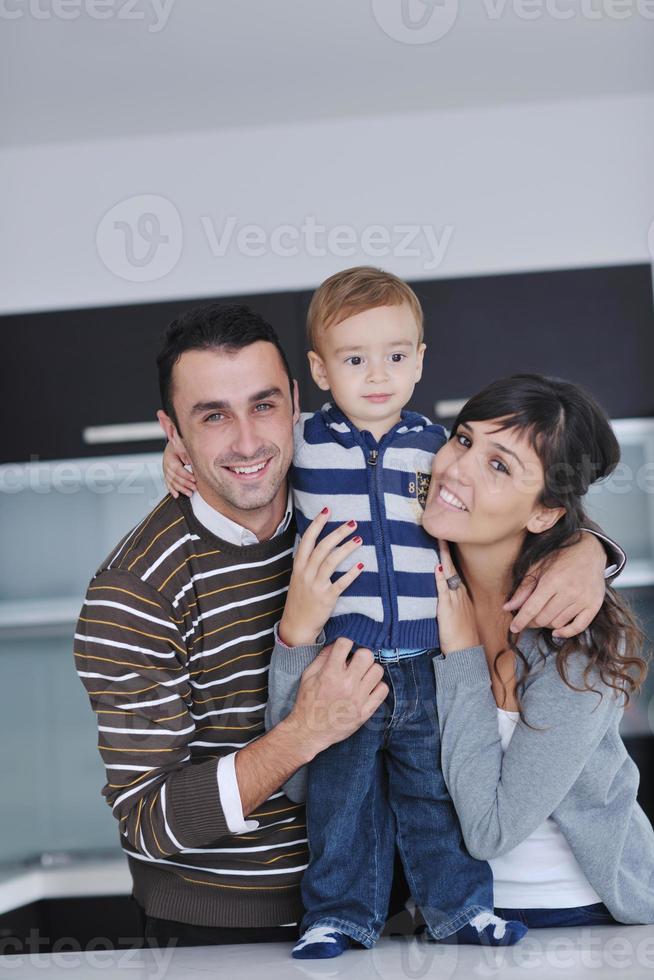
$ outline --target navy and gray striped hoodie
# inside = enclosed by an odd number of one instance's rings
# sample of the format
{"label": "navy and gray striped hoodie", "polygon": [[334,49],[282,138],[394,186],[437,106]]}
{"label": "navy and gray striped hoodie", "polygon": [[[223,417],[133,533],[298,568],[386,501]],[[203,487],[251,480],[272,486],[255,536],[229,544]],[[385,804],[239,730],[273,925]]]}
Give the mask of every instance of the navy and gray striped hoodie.
{"label": "navy and gray striped hoodie", "polygon": [[401,420],[378,443],[368,431],[359,431],[336,406],[328,403],[316,414],[303,414],[295,429],[295,453],[291,477],[299,534],[303,534],[310,521],[327,505],[331,511],[323,536],[353,518],[364,543],[336,569],[335,579],[361,560],[365,569],[342,595],[325,630],[328,642],[342,635],[370,649],[395,648],[433,648],[438,646],[434,568],[437,561],[436,542],[422,529],[422,513],[430,476],[433,456],[448,439],[445,429],[416,413],[404,410]]}

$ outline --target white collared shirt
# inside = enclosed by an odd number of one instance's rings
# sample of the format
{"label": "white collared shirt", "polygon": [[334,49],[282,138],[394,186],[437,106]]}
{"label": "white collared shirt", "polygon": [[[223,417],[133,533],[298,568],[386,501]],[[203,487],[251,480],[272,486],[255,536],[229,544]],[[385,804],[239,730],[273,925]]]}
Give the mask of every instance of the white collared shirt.
{"label": "white collared shirt", "polygon": [[[225,819],[230,833],[237,834],[258,828],[258,821],[244,819],[241,798],[235,770],[235,760],[236,752],[220,758],[217,769],[218,791]],[[240,547],[259,543],[259,540],[253,532],[228,518],[206,502],[196,490],[191,497],[191,506],[196,519],[208,530],[223,540]],[[285,515],[274,533],[273,538],[285,532],[289,526],[293,513],[292,496],[289,488]]]}
{"label": "white collared shirt", "polygon": [[[237,523],[218,511],[204,500],[197,490],[190,499],[194,514],[198,521],[208,530],[223,540],[241,547],[259,543],[259,540],[253,532]],[[289,488],[285,515],[271,538],[275,537],[286,531],[292,518],[293,509],[291,492]]]}

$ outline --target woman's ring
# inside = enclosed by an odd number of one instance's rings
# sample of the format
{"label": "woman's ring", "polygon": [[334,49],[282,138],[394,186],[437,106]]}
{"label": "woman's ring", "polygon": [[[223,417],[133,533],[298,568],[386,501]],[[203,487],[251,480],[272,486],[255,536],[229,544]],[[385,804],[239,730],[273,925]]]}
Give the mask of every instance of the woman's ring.
{"label": "woman's ring", "polygon": [[461,585],[462,581],[459,575],[456,574],[446,579],[447,585],[449,589],[453,591],[458,589]]}

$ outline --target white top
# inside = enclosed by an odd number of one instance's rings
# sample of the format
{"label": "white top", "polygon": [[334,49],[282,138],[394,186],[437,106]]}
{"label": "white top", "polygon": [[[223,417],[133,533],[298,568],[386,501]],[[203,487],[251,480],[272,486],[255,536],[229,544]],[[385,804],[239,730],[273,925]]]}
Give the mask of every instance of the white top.
{"label": "white top", "polygon": [[[527,838],[507,853],[489,861],[494,877],[494,903],[496,908],[571,908],[600,903],[601,899],[590,885],[559,827],[553,818],[549,817]],[[498,725],[503,752],[507,749],[519,718],[519,713],[497,708]]]}

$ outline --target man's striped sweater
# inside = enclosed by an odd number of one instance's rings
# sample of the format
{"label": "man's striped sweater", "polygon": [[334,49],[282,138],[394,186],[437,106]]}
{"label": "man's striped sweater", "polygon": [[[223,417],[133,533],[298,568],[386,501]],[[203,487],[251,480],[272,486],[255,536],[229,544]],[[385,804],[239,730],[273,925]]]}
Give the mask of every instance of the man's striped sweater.
{"label": "man's striped sweater", "polygon": [[332,512],[322,536],[351,519],[357,520],[357,531],[364,543],[336,569],[336,579],[357,562],[363,562],[364,570],[340,597],[325,630],[328,643],[341,635],[371,649],[390,648],[433,648],[437,646],[435,567],[437,559],[436,542],[422,529],[422,513],[429,483],[433,456],[448,439],[444,428],[413,412],[403,411],[401,420],[378,443],[370,432],[358,430],[336,405],[327,404],[317,413],[302,416],[295,428],[295,450],[292,474],[292,485],[298,529],[301,534],[326,504]]}
{"label": "man's striped sweater", "polygon": [[231,836],[220,802],[217,777],[218,760],[263,734],[274,626],[282,613],[292,566],[295,526],[268,541],[242,547],[220,540],[197,521],[188,500],[166,497],[118,546],[99,569],[89,587],[75,637],[75,664],[98,719],[99,749],[105,765],[107,783],[101,791],[119,823],[121,844],[128,858],[136,898],[149,915],[206,926],[257,927],[296,921],[302,913],[298,884],[308,861],[304,810],[277,791],[250,816],[259,821],[258,829]]}

